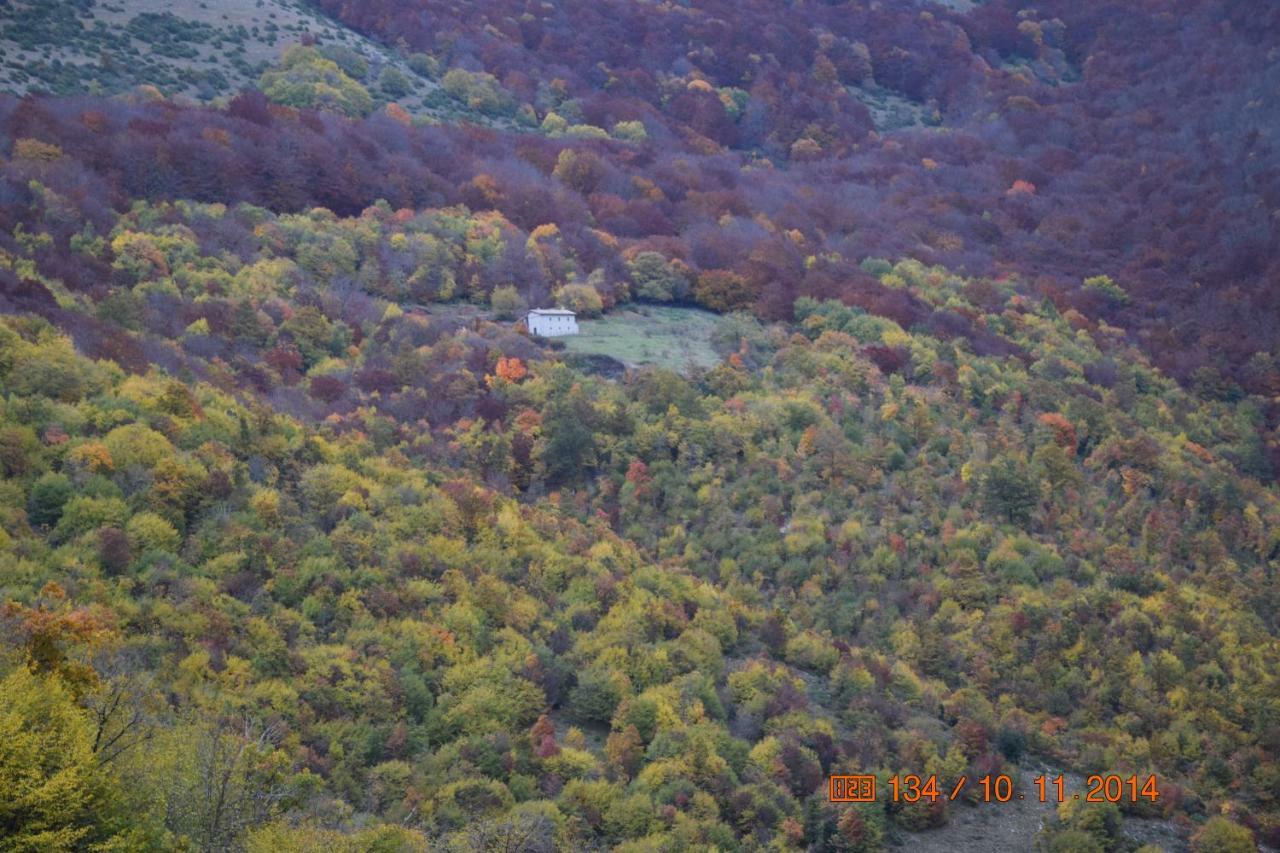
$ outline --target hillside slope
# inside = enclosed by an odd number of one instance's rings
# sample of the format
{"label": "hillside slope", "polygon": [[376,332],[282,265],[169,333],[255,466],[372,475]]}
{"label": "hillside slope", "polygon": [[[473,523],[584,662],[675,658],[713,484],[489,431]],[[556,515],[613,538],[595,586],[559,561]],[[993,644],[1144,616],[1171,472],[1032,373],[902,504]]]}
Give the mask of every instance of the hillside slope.
{"label": "hillside slope", "polygon": [[0,16],[0,90],[16,94],[125,94],[143,90],[202,103],[223,103],[241,91],[258,87],[262,74],[279,64],[288,47],[304,42],[316,43],[381,104],[393,102],[424,121],[466,121],[494,125],[495,118],[451,100],[441,89],[438,68],[431,57],[400,52],[361,35],[324,15],[315,5],[297,0],[226,0],[222,2],[151,0],[76,0],[12,0]]}
{"label": "hillside slope", "polygon": [[[928,3],[788,5],[783,15],[775,2],[659,4],[625,2],[542,4],[321,1],[318,7],[345,25],[317,22],[312,33],[372,97],[347,109],[363,113],[397,99],[382,90],[379,63],[399,68],[388,84],[411,115],[427,121],[478,123],[513,131],[482,142],[465,131],[409,155],[416,165],[453,177],[476,154],[476,167],[461,182],[486,174],[502,188],[456,186],[448,200],[496,208],[515,219],[591,225],[626,240],[648,240],[697,269],[727,267],[749,282],[739,297],[766,319],[786,317],[795,294],[857,299],[861,283],[853,272],[814,274],[781,269],[766,241],[747,221],[724,226],[763,213],[778,227],[803,233],[814,256],[909,257],[981,277],[1017,274],[1031,292],[1090,314],[1105,313],[1170,374],[1210,395],[1265,397],[1270,434],[1280,422],[1280,306],[1270,282],[1280,276],[1280,173],[1275,169],[1278,110],[1268,108],[1280,74],[1280,10],[1216,0],[1194,0],[1175,17],[1157,0],[1114,8],[1108,4],[989,2],[965,11]],[[522,189],[555,166],[555,155],[524,137],[534,133],[599,152],[613,169],[586,168],[570,187],[582,200],[550,209],[530,202]],[[245,13],[262,25],[248,40],[263,60],[303,37],[305,7],[254,6]],[[92,75],[109,92],[140,79],[150,66],[129,60],[110,73],[84,68],[56,92],[88,92]],[[361,178],[343,186],[354,209],[391,195],[384,181]],[[324,88],[281,86],[272,95],[293,106],[322,105]],[[95,2],[83,8],[116,21],[100,38],[120,39],[125,16]],[[183,60],[157,56],[172,91],[192,89],[176,76]],[[1082,285],[1103,274],[1120,285],[1122,299]],[[364,158],[363,146],[347,142],[327,153],[333,159]],[[257,77],[224,66],[227,93]],[[132,186],[127,195],[172,198],[172,190]],[[299,188],[270,202],[271,207],[295,210]],[[45,52],[65,49],[48,32],[36,41]],[[165,51],[165,26],[141,29]],[[7,73],[31,66],[31,53],[13,58]],[[604,152],[595,141],[611,137],[628,144]],[[270,13],[294,29],[267,32]],[[204,17],[235,12],[189,9],[174,12]],[[189,168],[225,158],[205,151]],[[171,114],[161,123],[200,124]],[[76,49],[96,57],[97,40]],[[10,76],[14,92],[30,85]],[[346,44],[368,57],[356,62]]]}
{"label": "hillside slope", "polygon": [[[321,0],[315,5],[16,0],[0,7],[7,77],[0,123],[0,846],[42,850],[849,851],[980,847],[992,831],[1027,850],[1133,852],[1143,841],[1197,853],[1280,848],[1280,363],[1277,126],[1280,8],[1218,0],[1111,2],[736,2]],[[981,801],[980,778],[1009,774],[1022,792],[1039,770],[1066,776],[1066,801],[1013,810]],[[521,312],[553,303],[578,310],[586,336],[553,345],[522,333]],[[876,773],[876,803],[829,803],[828,775]],[[1091,773],[1135,780],[1117,800],[1076,801]],[[891,778],[936,775],[942,795],[891,799]]]}
{"label": "hillside slope", "polygon": [[[125,833],[210,847],[330,844],[373,825],[408,847],[473,849],[478,840],[527,834],[537,849],[603,846],[877,849],[898,831],[944,826],[963,803],[840,807],[825,803],[825,774],[863,770],[981,775],[1013,770],[1029,757],[1086,772],[1158,774],[1161,799],[1124,802],[1127,814],[1168,819],[1185,834],[1224,809],[1268,839],[1275,836],[1276,561],[1280,548],[1280,498],[1238,468],[1257,448],[1257,408],[1193,397],[1152,368],[1115,327],[1020,296],[1015,286],[962,278],[914,262],[867,264],[867,273],[919,303],[972,318],[983,348],[832,302],[798,301],[796,326],[763,326],[745,314],[726,318],[715,340],[724,361],[690,378],[653,368],[613,381],[574,372],[506,326],[402,312],[396,301],[456,299],[455,287],[502,270],[507,222],[459,209],[396,211],[383,204],[352,218],[184,203],[134,206],[98,238],[79,239],[80,262],[110,272],[114,286],[80,293],[53,279],[26,281],[36,308],[102,361],[89,362],[43,319],[6,317],[2,342],[5,484],[2,570],[8,661],[96,707],[119,694],[132,715],[105,723],[150,737],[98,775],[84,814],[62,818],[97,839]],[[1042,839],[1121,845],[1120,810],[1109,804],[1064,811]],[[221,766],[183,763],[180,742],[227,756],[237,798],[217,818],[192,796]],[[5,263],[20,271],[42,250],[37,240]],[[23,674],[9,674],[6,690],[33,690]],[[68,711],[69,730],[94,724]]]}

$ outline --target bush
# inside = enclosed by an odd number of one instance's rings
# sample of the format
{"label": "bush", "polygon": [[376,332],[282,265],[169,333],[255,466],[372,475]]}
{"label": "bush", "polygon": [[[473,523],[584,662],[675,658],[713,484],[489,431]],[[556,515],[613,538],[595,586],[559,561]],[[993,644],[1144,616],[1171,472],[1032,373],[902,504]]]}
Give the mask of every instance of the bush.
{"label": "bush", "polygon": [[410,69],[416,73],[423,76],[434,79],[439,72],[439,64],[430,54],[416,52],[409,55],[407,62]]}
{"label": "bush", "polygon": [[665,302],[687,298],[689,282],[687,278],[679,268],[659,253],[651,251],[638,252],[628,265],[628,269],[635,287],[634,293],[637,298],[650,301]]}
{"label": "bush", "polygon": [[554,112],[548,112],[542,121],[540,127],[542,131],[551,137],[557,137],[563,135],[568,127],[568,123],[565,119]]}
{"label": "bush", "polygon": [[[1089,803],[1068,801],[1059,807],[1059,814],[1063,821],[1064,833],[1059,837],[1071,837],[1073,841],[1055,846],[1051,844],[1051,849],[1066,850],[1086,850],[1090,849],[1111,850],[1121,838],[1122,820],[1118,806],[1113,803]],[[1091,841],[1097,848],[1088,847]]]}
{"label": "bush", "polygon": [[470,109],[489,115],[505,114],[511,111],[511,99],[493,75],[483,72],[473,73],[457,67],[448,71],[441,80],[443,89],[451,98],[464,104]]}
{"label": "bush", "polygon": [[589,284],[568,284],[556,291],[556,299],[559,304],[584,316],[599,316],[603,310],[603,300],[595,287]]}
{"label": "bush", "polygon": [[575,124],[568,127],[565,131],[565,135],[572,138],[581,139],[609,139],[609,134],[603,129],[594,125],[584,124]]}
{"label": "bush", "polygon": [[615,139],[633,143],[642,143],[648,140],[647,131],[642,121],[622,121],[614,125],[612,134]]}
{"label": "bush", "polygon": [[741,275],[728,270],[716,269],[705,271],[699,275],[694,292],[695,299],[701,304],[714,311],[725,312],[747,307],[755,300],[755,294]]}
{"label": "bush", "polygon": [[259,81],[259,89],[272,101],[292,107],[333,110],[354,117],[367,115],[373,109],[373,102],[367,90],[343,71],[333,60],[325,58],[315,48],[296,46],[286,51],[281,67],[264,72]]}
{"label": "bush", "polygon": [[1027,748],[1027,738],[1026,734],[1016,729],[1003,726],[997,733],[995,743],[997,749],[1010,763],[1016,763],[1020,761]]}
{"label": "bush", "polygon": [[13,159],[23,160],[49,162],[56,160],[63,156],[63,151],[58,145],[46,143],[32,138],[20,138],[13,145]]}
{"label": "bush", "polygon": [[1067,830],[1054,832],[1047,834],[1047,842],[1043,845],[1047,853],[1105,853],[1106,848],[1088,833],[1080,830]]}
{"label": "bush", "polygon": [[319,48],[318,52],[325,58],[330,60],[337,64],[345,74],[357,80],[363,80],[369,73],[369,63],[362,54],[350,48],[338,45],[327,45]]}
{"label": "bush", "polygon": [[497,318],[507,320],[511,320],[518,316],[526,306],[515,287],[510,285],[495,287],[490,296],[490,306]]}
{"label": "bush", "polygon": [[1216,816],[1209,819],[1192,839],[1191,850],[1195,853],[1252,853],[1257,850],[1251,832],[1247,828],[1234,823],[1226,817]]}
{"label": "bush", "polygon": [[383,68],[378,79],[378,87],[382,94],[394,99],[403,97],[413,92],[413,84],[411,79],[396,67],[388,65]]}
{"label": "bush", "polygon": [[1085,290],[1101,294],[1113,302],[1122,305],[1127,303],[1129,299],[1128,293],[1107,275],[1099,275],[1084,279],[1083,286]]}

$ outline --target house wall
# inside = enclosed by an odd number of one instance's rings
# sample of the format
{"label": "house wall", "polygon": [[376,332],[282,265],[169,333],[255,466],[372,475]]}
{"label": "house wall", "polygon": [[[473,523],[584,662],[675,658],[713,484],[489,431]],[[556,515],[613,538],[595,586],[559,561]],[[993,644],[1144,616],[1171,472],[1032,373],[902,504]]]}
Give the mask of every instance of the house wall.
{"label": "house wall", "polygon": [[541,315],[531,314],[525,319],[530,333],[536,334],[547,337],[577,334],[578,328],[575,317],[564,315]]}

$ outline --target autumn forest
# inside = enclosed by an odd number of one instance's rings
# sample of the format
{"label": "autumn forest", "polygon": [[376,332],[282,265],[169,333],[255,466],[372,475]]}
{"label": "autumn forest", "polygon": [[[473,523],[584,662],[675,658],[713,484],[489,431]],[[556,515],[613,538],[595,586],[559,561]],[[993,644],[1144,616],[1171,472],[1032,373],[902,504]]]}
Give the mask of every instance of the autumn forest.
{"label": "autumn forest", "polygon": [[[1227,852],[1280,849],[1280,5],[1232,0],[948,0],[477,0],[11,1],[0,12],[0,851],[872,851]],[[1015,810],[955,781],[1063,775],[1158,778],[1159,794]],[[525,310],[556,305],[576,311],[580,341],[530,335]],[[876,775],[874,802],[830,802],[829,777]],[[908,800],[888,795],[903,774],[936,777],[945,795]]]}

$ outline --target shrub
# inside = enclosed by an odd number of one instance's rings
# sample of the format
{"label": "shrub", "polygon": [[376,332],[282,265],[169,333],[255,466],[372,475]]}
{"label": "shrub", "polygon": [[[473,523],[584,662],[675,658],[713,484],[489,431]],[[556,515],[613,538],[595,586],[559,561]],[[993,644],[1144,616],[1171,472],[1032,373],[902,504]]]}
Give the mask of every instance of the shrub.
{"label": "shrub", "polygon": [[638,252],[628,265],[628,270],[635,285],[635,294],[638,299],[662,302],[667,302],[687,298],[689,282],[683,271],[659,253],[651,251]]}
{"label": "shrub", "polygon": [[1209,819],[1192,839],[1191,850],[1196,853],[1253,853],[1256,849],[1251,832],[1246,828],[1234,823],[1226,817],[1216,816]]}
{"label": "shrub", "polygon": [[565,131],[565,135],[577,139],[609,139],[609,134],[603,129],[594,125],[584,124],[575,124],[568,127]]}
{"label": "shrub", "polygon": [[332,61],[338,65],[344,73],[357,80],[363,80],[369,73],[369,64],[365,57],[357,51],[340,45],[325,45],[317,50],[323,57]]}
{"label": "shrub", "polygon": [[401,98],[413,92],[413,84],[411,79],[396,67],[389,65],[383,68],[378,77],[378,87],[381,93],[390,98]]}
{"label": "shrub", "polygon": [[612,134],[615,139],[633,143],[641,143],[646,142],[648,138],[645,126],[642,121],[622,121],[614,125]]}
{"label": "shrub", "polygon": [[367,90],[343,71],[333,60],[325,58],[313,47],[294,46],[285,53],[281,66],[264,73],[259,81],[259,89],[272,101],[292,107],[333,110],[355,117],[367,115],[373,109],[373,102]]}
{"label": "shrub", "polygon": [[589,284],[568,284],[556,291],[556,299],[558,303],[573,311],[584,316],[599,316],[603,310],[603,300],[595,287]]}
{"label": "shrub", "polygon": [[716,269],[705,271],[699,275],[694,291],[695,298],[699,303],[712,310],[720,312],[726,312],[747,307],[755,298],[755,294],[742,276],[729,270]]}
{"label": "shrub", "polygon": [[512,320],[521,313],[525,307],[525,302],[520,296],[515,286],[506,285],[494,288],[490,295],[490,305],[496,317],[506,320]]}
{"label": "shrub", "polygon": [[449,69],[441,81],[443,89],[451,98],[464,104],[470,109],[488,115],[504,114],[510,112],[512,105],[510,96],[500,85],[498,81],[493,75],[483,72],[472,73],[459,68]]}
{"label": "shrub", "polygon": [[1127,292],[1107,275],[1098,275],[1084,279],[1083,286],[1085,290],[1101,294],[1114,303],[1122,305],[1127,303],[1129,299]]}
{"label": "shrub", "polygon": [[409,68],[416,73],[429,78],[435,78],[439,72],[439,63],[427,53],[416,52],[409,55],[407,61]]}

